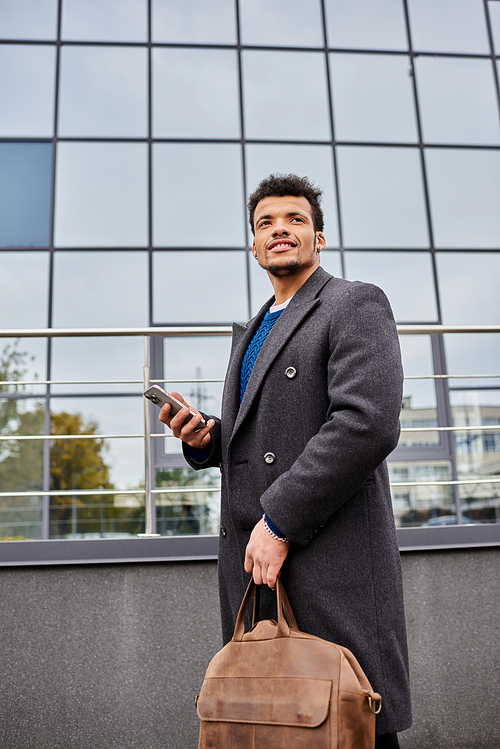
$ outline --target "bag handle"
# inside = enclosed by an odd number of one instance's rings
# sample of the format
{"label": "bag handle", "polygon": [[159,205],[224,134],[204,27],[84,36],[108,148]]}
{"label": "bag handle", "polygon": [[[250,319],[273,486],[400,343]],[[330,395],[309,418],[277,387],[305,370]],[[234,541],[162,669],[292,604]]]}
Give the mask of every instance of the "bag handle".
{"label": "bag handle", "polygon": [[[280,578],[278,576],[276,587],[278,622],[277,630],[275,637],[290,637],[290,630],[298,630],[297,622]],[[259,611],[259,586],[256,586],[252,578],[248,585],[239,610],[235,625],[232,641],[241,641],[244,634],[244,620],[246,612],[248,608],[252,593],[254,592],[254,603],[252,627],[260,620]]]}

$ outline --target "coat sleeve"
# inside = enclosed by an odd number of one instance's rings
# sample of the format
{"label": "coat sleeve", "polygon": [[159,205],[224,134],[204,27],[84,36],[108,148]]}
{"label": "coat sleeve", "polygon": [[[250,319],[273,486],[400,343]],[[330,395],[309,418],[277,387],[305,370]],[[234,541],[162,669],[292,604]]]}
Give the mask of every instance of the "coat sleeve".
{"label": "coat sleeve", "polygon": [[307,545],[318,529],[327,522],[339,507],[350,499],[396,446],[398,441],[403,378],[398,335],[391,308],[385,294],[376,286],[355,281],[347,287],[338,304],[330,305],[329,346],[327,381],[329,407],[326,420],[288,470],[279,476],[261,496],[262,508],[286,536],[299,545]]}

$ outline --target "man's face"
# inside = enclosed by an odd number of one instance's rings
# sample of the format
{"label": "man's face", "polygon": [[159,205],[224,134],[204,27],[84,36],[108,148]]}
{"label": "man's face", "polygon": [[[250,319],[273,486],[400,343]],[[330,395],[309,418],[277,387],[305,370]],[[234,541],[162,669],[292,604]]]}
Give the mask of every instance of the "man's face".
{"label": "man's face", "polygon": [[323,233],[315,232],[310,202],[304,197],[266,197],[258,203],[254,213],[254,222],[255,236],[252,250],[260,265],[272,275],[277,277],[295,274],[319,267],[319,251],[325,247],[325,239]]}

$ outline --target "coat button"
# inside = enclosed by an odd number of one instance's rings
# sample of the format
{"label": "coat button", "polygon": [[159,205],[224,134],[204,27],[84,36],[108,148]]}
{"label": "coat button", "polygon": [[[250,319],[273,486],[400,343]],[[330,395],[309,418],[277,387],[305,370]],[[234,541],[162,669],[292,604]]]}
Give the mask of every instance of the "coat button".
{"label": "coat button", "polygon": [[293,379],[297,375],[297,371],[295,367],[291,366],[285,370],[285,374],[289,379]]}
{"label": "coat button", "polygon": [[275,462],[276,458],[275,454],[271,452],[267,452],[264,456],[264,460],[267,464],[271,465]]}
{"label": "coat button", "polygon": [[224,536],[224,539],[227,535],[227,531],[225,527],[223,526],[220,527],[220,532],[223,538]]}

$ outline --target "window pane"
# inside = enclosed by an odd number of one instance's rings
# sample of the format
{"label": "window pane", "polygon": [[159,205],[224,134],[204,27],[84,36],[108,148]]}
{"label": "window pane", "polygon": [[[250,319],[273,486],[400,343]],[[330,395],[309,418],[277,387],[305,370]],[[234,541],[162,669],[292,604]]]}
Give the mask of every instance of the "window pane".
{"label": "window pane", "polygon": [[[143,437],[107,439],[103,441],[91,439],[73,440],[53,440],[51,447],[51,488],[65,490],[118,489],[134,489],[143,486],[144,470]],[[67,496],[51,497],[50,522],[51,537],[71,537],[125,534],[135,534],[143,531],[144,505],[144,495],[116,495]],[[143,396],[125,398],[55,398],[52,402],[52,434],[143,434]]]}
{"label": "window pane", "polygon": [[190,323],[230,323],[235,320],[245,321],[248,316],[246,277],[246,253],[221,251],[175,252],[155,252],[153,258],[153,292],[154,296],[153,313],[154,322],[159,324]]}
{"label": "window pane", "polygon": [[237,59],[235,51],[198,49],[171,49],[155,48],[153,52],[153,125],[155,137],[179,137],[186,138],[195,137],[238,138],[240,134],[240,126]]}
{"label": "window pane", "polygon": [[394,141],[417,141],[417,134],[412,81],[408,73],[409,59],[405,56],[336,54],[330,54],[330,62],[332,93],[334,108],[335,136],[337,140]]}
{"label": "window pane", "polygon": [[498,286],[498,281],[500,277],[500,253],[437,253],[437,265],[443,320],[444,324],[500,324],[500,296]]}
{"label": "window pane", "polygon": [[70,247],[89,246],[93,247],[144,246],[148,245],[148,231],[147,209],[148,181],[147,176],[148,152],[146,144],[104,143],[59,143],[58,150],[56,192],[56,214],[55,225],[56,245]]}
{"label": "window pane", "polygon": [[[156,488],[165,487],[171,491],[167,493],[159,493],[155,495],[156,500],[157,532],[162,536],[181,535],[219,535],[220,521],[220,471],[216,469],[210,469],[195,471],[188,466],[172,468],[156,469]],[[174,488],[178,490],[172,492]]]}
{"label": "window pane", "polygon": [[48,317],[49,255],[45,252],[0,252],[0,274],[1,282],[0,305],[0,318],[2,322],[2,327],[7,329],[38,328],[46,328]]}
{"label": "window pane", "polygon": [[[444,336],[448,371],[451,375],[472,375],[463,379],[458,377],[450,379],[449,384],[450,388],[469,387],[500,387],[500,333],[452,334]],[[471,377],[478,374],[490,376],[483,378]],[[491,375],[498,375],[492,378]]]}
{"label": "window pane", "polygon": [[144,137],[148,134],[147,111],[147,84],[148,68],[147,53],[145,49],[110,47],[63,46],[61,52],[61,70],[59,132],[61,136]]}
{"label": "window pane", "polygon": [[484,10],[483,0],[441,0],[437,2],[433,0],[408,0],[413,46],[414,50],[423,51],[477,53],[489,53],[489,49]]}
{"label": "window pane", "polygon": [[403,6],[401,0],[379,0],[375,3],[371,0],[326,0],[326,10],[329,47],[349,48],[382,49],[407,50],[407,42]]}
{"label": "window pane", "polygon": [[0,26],[2,39],[39,39],[48,40],[55,39],[57,34],[57,22],[58,0],[2,0],[0,7]]}
{"label": "window pane", "polygon": [[128,252],[56,252],[54,258],[53,327],[127,327],[147,325],[147,254]]}
{"label": "window pane", "polygon": [[212,0],[208,3],[204,0],[186,0],[181,3],[168,0],[152,0],[152,16],[153,42],[223,43],[232,44],[236,43],[236,32],[235,5],[234,0]]}
{"label": "window pane", "polygon": [[424,140],[428,142],[457,143],[491,143],[495,144],[500,142],[500,130],[498,118],[498,107],[492,66],[490,60],[428,57],[419,57],[416,61],[416,71],[421,111]]}
{"label": "window pane", "polygon": [[322,22],[320,0],[256,0],[240,0],[240,16],[242,43],[250,45],[265,45],[276,46],[282,44],[277,39],[286,39],[286,46],[323,46]]}
{"label": "window pane", "polygon": [[127,383],[119,384],[88,384],[52,385],[51,389],[52,393],[59,393],[134,392],[142,394],[142,383],[144,359],[144,341],[142,337],[121,337],[114,338],[103,337],[95,338],[53,338],[52,347],[51,380],[66,380],[78,382],[85,380],[141,380],[140,384]]}
{"label": "window pane", "polygon": [[[325,140],[330,138],[330,131],[327,100],[327,93],[324,54],[307,52],[243,51],[243,57],[245,129],[246,137],[251,138],[290,140]],[[285,97],[300,89],[300,105],[279,103],[282,93]]]}
{"label": "window pane", "polygon": [[155,246],[192,247],[243,247],[245,243],[244,227],[245,222],[242,186],[241,149],[239,145],[214,144],[155,144],[153,148],[153,226],[154,242]]}
{"label": "window pane", "polygon": [[0,99],[2,103],[2,115],[0,121],[0,136],[35,137],[52,137],[53,133],[55,64],[55,48],[51,46],[25,45],[0,45]]}
{"label": "window pane", "polygon": [[494,44],[494,48],[497,55],[500,55],[500,3],[495,0],[490,0],[488,3],[488,7],[493,38]]}
{"label": "window pane", "polygon": [[451,248],[497,248],[500,244],[500,213],[498,209],[500,202],[500,152],[444,149],[428,149],[425,154],[428,175],[435,243],[436,247]]}
{"label": "window pane", "polygon": [[74,40],[109,41],[147,41],[148,36],[147,27],[147,0],[107,0],[103,4],[102,0],[63,0],[62,25],[62,38]]}
{"label": "window pane", "polygon": [[435,381],[431,379],[411,379],[411,377],[421,377],[434,374],[430,336],[401,335],[400,342],[405,377],[401,424],[402,430],[399,445],[408,447],[436,445],[440,442],[439,433],[426,431],[419,432],[403,431],[407,429],[415,429],[421,427],[428,429],[438,424]]}
{"label": "window pane", "polygon": [[[192,405],[210,415],[220,416],[223,381],[225,376],[231,345],[231,337],[214,337],[164,338],[164,366],[165,390],[178,392]],[[172,436],[168,437],[164,440],[166,453],[173,454],[182,452],[180,441]],[[220,382],[198,382],[205,379],[220,380]],[[165,428],[166,435],[172,435],[169,429]],[[182,380],[191,380],[188,384]]]}
{"label": "window pane", "polygon": [[[458,478],[470,482],[477,478],[477,482],[459,485],[459,493],[464,522],[500,522],[500,485],[498,471],[500,455],[500,391],[463,391],[450,393],[454,426],[478,427],[478,430],[460,431],[455,432],[455,441],[457,460]],[[483,483],[488,477],[492,478],[492,483]]]}
{"label": "window pane", "polygon": [[322,205],[324,216],[324,231],[329,248],[339,246],[336,198],[333,170],[333,154],[330,146],[302,145],[250,145],[246,146],[247,195],[256,189],[261,180],[266,178],[273,173],[287,174],[292,173],[302,176],[306,176],[314,183],[323,189]]}
{"label": "window pane", "polygon": [[[38,491],[42,490],[43,472],[43,440],[2,441],[0,443],[0,485],[3,491]],[[42,534],[42,498],[37,496],[13,497],[0,497],[0,539],[21,539],[40,538]],[[3,434],[30,436],[44,433],[45,407],[43,401],[29,400],[16,400],[4,401],[0,400],[0,420]]]}
{"label": "window pane", "polygon": [[428,247],[428,239],[419,154],[417,149],[338,147],[341,207],[344,225],[344,242],[347,247]]}
{"label": "window pane", "polygon": [[430,253],[366,252],[345,252],[346,277],[351,280],[360,280],[378,285],[385,291],[391,303],[396,319],[399,323],[438,322]]}
{"label": "window pane", "polygon": [[[448,461],[410,462],[392,461],[388,464],[391,483],[395,482],[400,485],[392,486],[391,490],[395,517],[397,527],[408,527],[453,525],[457,523],[452,487],[448,485],[439,485],[439,482],[448,481],[452,479],[451,465]],[[408,482],[417,482],[430,485],[414,486],[403,486]]]}
{"label": "window pane", "polygon": [[[39,338],[25,338],[21,339],[4,338],[0,339],[0,379],[4,381],[45,381],[47,377],[46,360],[47,340]],[[18,393],[25,395],[44,395],[46,391],[46,385],[26,384],[17,386],[2,385],[0,391],[11,394]],[[25,328],[31,327],[26,324]]]}
{"label": "window pane", "polygon": [[51,195],[52,179],[52,145],[48,143],[13,143],[5,142],[0,144],[0,247],[48,247],[50,240]]}

